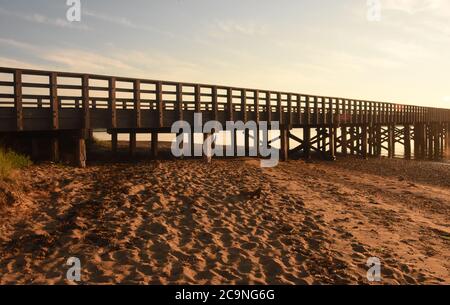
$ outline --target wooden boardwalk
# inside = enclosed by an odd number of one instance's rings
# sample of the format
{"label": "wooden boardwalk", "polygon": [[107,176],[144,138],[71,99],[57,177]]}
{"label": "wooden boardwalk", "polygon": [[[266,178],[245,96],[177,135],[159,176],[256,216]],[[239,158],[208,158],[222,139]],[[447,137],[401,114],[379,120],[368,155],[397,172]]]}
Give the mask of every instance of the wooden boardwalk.
{"label": "wooden boardwalk", "polygon": [[[113,149],[117,148],[117,133],[130,133],[130,153],[134,151],[136,143],[136,133],[152,133],[153,154],[157,153],[158,133],[168,133],[174,121],[183,120],[193,124],[194,113],[202,113],[203,121],[216,120],[224,125],[228,121],[266,121],[270,124],[275,121],[279,122],[281,145],[281,159],[286,160],[291,152],[310,158],[311,151],[333,160],[338,150],[345,154],[356,154],[364,157],[381,155],[383,150],[387,150],[389,156],[394,157],[396,144],[404,145],[405,157],[425,158],[440,159],[449,149],[450,109],[444,109],[333,97],[317,96],[305,94],[211,85],[62,72],[7,68],[0,67],[0,135],[33,138],[46,136],[51,139],[51,154],[53,159],[58,159],[60,139],[69,135],[76,139],[78,160],[82,166],[86,155],[84,141],[94,129],[106,130],[112,135]],[[292,133],[292,129],[302,129],[303,137],[297,137]],[[299,144],[295,147],[289,147],[290,138]],[[249,135],[247,131],[245,141],[247,150]],[[316,129],[313,136],[310,129]]]}

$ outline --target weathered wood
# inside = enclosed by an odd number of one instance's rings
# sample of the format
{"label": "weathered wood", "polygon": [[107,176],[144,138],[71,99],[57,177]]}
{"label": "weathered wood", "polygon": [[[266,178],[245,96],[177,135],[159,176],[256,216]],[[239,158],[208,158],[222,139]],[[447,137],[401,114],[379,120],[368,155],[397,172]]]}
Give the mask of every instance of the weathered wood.
{"label": "weathered wood", "polygon": [[409,124],[408,124],[404,126],[404,155],[405,159],[411,159],[411,128]]}
{"label": "weathered wood", "polygon": [[129,135],[129,153],[131,157],[134,157],[136,154],[136,149],[137,143],[136,136],[136,132],[131,132]]}
{"label": "weathered wood", "polygon": [[158,155],[158,133],[159,132],[155,131],[151,133],[151,154],[153,158],[156,158]]}
{"label": "weathered wood", "polygon": [[284,126],[283,125],[280,129],[280,158],[282,161],[286,161],[288,160],[289,146],[289,129]]}
{"label": "weathered wood", "polygon": [[23,116],[22,95],[22,71],[20,70],[16,70],[14,74],[14,104],[16,119],[16,127],[17,131],[22,131],[24,127],[23,122]]}
{"label": "weathered wood", "polygon": [[117,132],[113,131],[112,130],[111,137],[111,148],[113,153],[117,153],[118,149],[118,136]]}
{"label": "weathered wood", "polygon": [[117,126],[116,104],[116,77],[112,77],[108,79],[109,85],[109,98],[108,103],[109,101],[110,120],[110,127],[112,128],[116,128]]}
{"label": "weathered wood", "polygon": [[56,130],[57,129],[59,128],[59,107],[57,89],[57,74],[54,72],[50,74],[49,82],[50,84],[50,106],[52,114],[52,129]]}
{"label": "weathered wood", "polygon": [[217,87],[215,86],[213,86],[211,90],[212,98],[212,102],[213,116],[214,120],[218,120],[218,98]]}
{"label": "weathered wood", "polygon": [[183,112],[183,88],[182,84],[177,84],[176,91],[176,109],[178,120],[180,120],[180,121],[184,119]]}
{"label": "weathered wood", "polygon": [[164,123],[163,105],[162,90],[162,82],[156,82],[155,87],[156,102],[158,117],[158,127],[163,127]]}
{"label": "weathered wood", "polygon": [[76,160],[79,167],[84,168],[86,167],[87,155],[86,150],[86,146],[85,139],[82,137],[81,137],[77,139],[76,152]]}
{"label": "weathered wood", "polygon": [[341,128],[341,149],[343,154],[346,155],[348,154],[348,140],[347,142],[348,136],[347,128],[348,127],[344,126],[342,127]]}
{"label": "weathered wood", "polygon": [[141,126],[141,90],[140,86],[141,86],[140,80],[135,80],[134,83],[134,88],[133,86],[134,91],[133,96],[134,94],[134,101],[135,119],[135,124],[136,128],[140,128]]}
{"label": "weathered wood", "polygon": [[89,76],[87,75],[83,75],[82,78],[82,99],[83,117],[83,121],[82,119],[83,125],[83,129],[89,129],[90,127],[90,111],[89,106],[90,108],[89,101]]}
{"label": "weathered wood", "polygon": [[50,141],[50,146],[51,160],[54,162],[58,162],[60,161],[59,144],[59,139],[56,137],[52,137]]}

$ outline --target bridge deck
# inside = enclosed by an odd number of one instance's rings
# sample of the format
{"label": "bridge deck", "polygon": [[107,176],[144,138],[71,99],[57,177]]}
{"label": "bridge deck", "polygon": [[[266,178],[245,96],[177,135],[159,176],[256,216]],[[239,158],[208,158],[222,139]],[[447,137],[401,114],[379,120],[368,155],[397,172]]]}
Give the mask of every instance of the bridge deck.
{"label": "bridge deck", "polygon": [[317,96],[304,94],[201,84],[127,78],[110,76],[8,68],[0,68],[0,132],[88,129],[145,129],[168,128],[177,120],[185,120],[192,123],[194,112],[203,113],[203,121],[216,120],[222,123],[229,121],[277,121],[290,127],[319,126],[410,124],[440,122],[450,122],[450,109],[444,109],[333,97]]}

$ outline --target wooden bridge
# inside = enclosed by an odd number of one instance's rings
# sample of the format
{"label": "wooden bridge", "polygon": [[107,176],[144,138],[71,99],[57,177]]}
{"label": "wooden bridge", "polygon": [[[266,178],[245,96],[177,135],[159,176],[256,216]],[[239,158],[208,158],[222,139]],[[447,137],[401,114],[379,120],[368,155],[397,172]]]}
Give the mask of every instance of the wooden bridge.
{"label": "wooden bridge", "polygon": [[[389,157],[395,156],[395,144],[403,145],[405,157],[425,158],[440,159],[449,150],[450,110],[427,107],[294,93],[211,85],[62,72],[7,68],[0,67],[0,134],[13,139],[26,138],[31,140],[31,146],[34,153],[36,139],[44,137],[49,139],[50,156],[54,160],[58,160],[62,141],[73,139],[78,163],[83,166],[86,160],[85,141],[94,129],[108,130],[112,137],[112,149],[117,151],[117,134],[130,133],[130,154],[135,152],[137,133],[151,133],[152,154],[157,155],[158,134],[169,132],[174,121],[183,120],[193,123],[194,113],[202,113],[204,121],[216,120],[224,124],[228,121],[267,121],[270,127],[274,121],[279,121],[281,158],[285,160],[292,154],[302,155],[308,159],[313,151],[326,158],[334,159],[338,150],[343,154],[352,154],[364,157],[381,155],[385,149]],[[250,133],[245,129],[245,147],[248,152]],[[293,134],[293,129],[301,129],[303,137],[299,137]],[[290,138],[298,143],[297,147],[289,147]]]}

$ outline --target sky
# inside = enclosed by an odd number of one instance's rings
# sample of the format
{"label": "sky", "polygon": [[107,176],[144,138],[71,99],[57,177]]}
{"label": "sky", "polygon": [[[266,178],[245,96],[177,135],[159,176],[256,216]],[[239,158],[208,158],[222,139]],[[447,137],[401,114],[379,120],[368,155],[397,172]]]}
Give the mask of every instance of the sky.
{"label": "sky", "polygon": [[0,0],[0,66],[77,72],[225,85],[370,100],[450,108],[450,0],[215,0],[81,0],[81,21],[70,22],[65,16],[69,7],[65,0]]}

